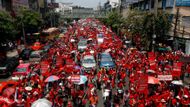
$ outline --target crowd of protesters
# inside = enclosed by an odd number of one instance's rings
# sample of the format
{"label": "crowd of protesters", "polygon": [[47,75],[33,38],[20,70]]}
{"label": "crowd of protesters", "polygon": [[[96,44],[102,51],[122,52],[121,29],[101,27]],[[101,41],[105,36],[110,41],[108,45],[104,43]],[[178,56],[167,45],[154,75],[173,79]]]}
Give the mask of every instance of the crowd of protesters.
{"label": "crowd of protesters", "polygon": [[[1,97],[0,104],[4,107],[29,107],[38,99],[44,98],[50,101],[53,107],[85,107],[87,104],[91,107],[122,107],[120,106],[129,107],[188,107],[190,103],[190,99],[189,86],[183,83],[184,75],[189,72],[190,66],[186,63],[183,62],[179,59],[186,56],[181,52],[174,52],[170,51],[162,52],[153,52],[139,51],[135,48],[126,48],[120,38],[112,31],[97,20],[91,19],[85,19],[74,23],[73,26],[69,26],[64,36],[47,42],[53,44],[46,56],[40,63],[35,65],[35,68],[40,68],[29,75],[15,82],[13,86],[15,90],[13,94],[3,96],[3,98],[8,98],[5,102]],[[87,72],[81,65],[81,57],[88,55],[93,55],[96,59],[97,64],[99,60],[97,56],[102,52],[106,52],[110,53],[116,65],[115,68],[100,68],[98,67]],[[83,53],[79,52],[77,48],[77,44],[80,38],[84,38],[88,40],[87,47]],[[104,35],[104,41],[101,45],[97,43],[97,36],[100,32]],[[80,79],[80,75],[87,77],[87,81],[81,84],[76,83],[75,79]],[[46,81],[47,78],[54,75],[59,78],[54,81]],[[45,69],[42,63],[46,63]],[[101,101],[103,105],[100,104]]]}

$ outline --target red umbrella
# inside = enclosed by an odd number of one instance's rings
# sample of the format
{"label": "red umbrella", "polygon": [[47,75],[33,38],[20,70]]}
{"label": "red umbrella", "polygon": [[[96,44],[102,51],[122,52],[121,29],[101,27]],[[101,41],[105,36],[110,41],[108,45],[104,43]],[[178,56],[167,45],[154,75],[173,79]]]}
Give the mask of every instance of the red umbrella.
{"label": "red umbrella", "polygon": [[45,82],[51,82],[59,80],[59,77],[54,75],[51,75],[53,76],[48,76],[50,77],[46,78]]}
{"label": "red umbrella", "polygon": [[13,94],[15,93],[15,88],[13,87],[9,87],[5,89],[4,90],[2,95],[8,97],[9,97]]}

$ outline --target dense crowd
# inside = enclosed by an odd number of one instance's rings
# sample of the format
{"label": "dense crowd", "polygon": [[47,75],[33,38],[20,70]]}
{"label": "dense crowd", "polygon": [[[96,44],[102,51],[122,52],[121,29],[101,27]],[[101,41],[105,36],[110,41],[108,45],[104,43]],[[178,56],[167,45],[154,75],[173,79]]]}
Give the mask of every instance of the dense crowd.
{"label": "dense crowd", "polygon": [[[53,44],[51,48],[45,57],[42,62],[47,64],[46,69],[44,70],[41,63],[35,65],[34,68],[40,67],[41,68],[28,76],[18,80],[14,84],[15,92],[9,95],[3,96],[8,98],[8,101],[1,101],[0,104],[4,107],[31,107],[36,100],[44,98],[51,102],[50,107],[85,107],[88,103],[90,107],[118,107],[122,106],[141,107],[188,107],[190,103],[189,96],[189,86],[183,83],[185,73],[188,73],[190,67],[188,63],[184,63],[179,59],[186,56],[181,52],[174,52],[170,51],[162,52],[153,52],[139,51],[135,48],[127,48],[119,37],[108,28],[102,24],[98,20],[90,19],[85,19],[74,23],[73,26],[69,26],[67,31],[63,37],[48,41],[47,44]],[[98,68],[87,71],[81,66],[81,57],[88,55],[93,55],[96,59],[97,63],[99,59],[98,55],[103,52],[110,53],[116,65],[115,68]],[[77,50],[77,44],[80,38],[84,38],[88,39],[88,45],[84,52],[82,53]],[[97,44],[96,38],[99,33],[104,34],[104,42],[101,44]],[[75,79],[80,79],[84,77],[88,79],[80,84],[76,83]],[[53,76],[58,79],[51,81],[46,81],[49,77],[53,78]],[[103,102],[103,105],[100,105],[99,102]],[[69,61],[70,66],[66,66]]]}

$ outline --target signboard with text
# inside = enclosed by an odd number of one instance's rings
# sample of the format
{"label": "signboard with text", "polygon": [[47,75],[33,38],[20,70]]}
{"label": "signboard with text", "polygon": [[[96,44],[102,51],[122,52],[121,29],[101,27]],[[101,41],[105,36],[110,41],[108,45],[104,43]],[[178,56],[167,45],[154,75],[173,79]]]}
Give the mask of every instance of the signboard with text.
{"label": "signboard with text", "polygon": [[161,81],[172,81],[172,75],[158,75],[158,79]]}
{"label": "signboard with text", "polygon": [[137,80],[137,92],[147,94],[148,92],[148,76],[146,75],[141,75],[139,78],[139,80]]}
{"label": "signboard with text", "polygon": [[176,0],[176,6],[190,6],[190,0]]}

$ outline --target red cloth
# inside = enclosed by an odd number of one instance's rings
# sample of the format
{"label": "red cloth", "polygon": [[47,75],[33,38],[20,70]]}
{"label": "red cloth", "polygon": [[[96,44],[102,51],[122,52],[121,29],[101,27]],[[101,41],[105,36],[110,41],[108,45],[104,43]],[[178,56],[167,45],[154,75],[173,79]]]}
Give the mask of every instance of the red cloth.
{"label": "red cloth", "polygon": [[122,89],[124,85],[122,84],[124,83],[120,82],[119,81],[118,86],[121,90]]}
{"label": "red cloth", "polygon": [[172,100],[172,104],[173,106],[176,105],[177,101],[174,97]]}
{"label": "red cloth", "polygon": [[25,105],[25,107],[31,107],[31,99],[28,97],[27,97]]}
{"label": "red cloth", "polygon": [[184,107],[188,107],[188,105],[190,102],[189,100],[182,99],[181,102],[183,106]]}

